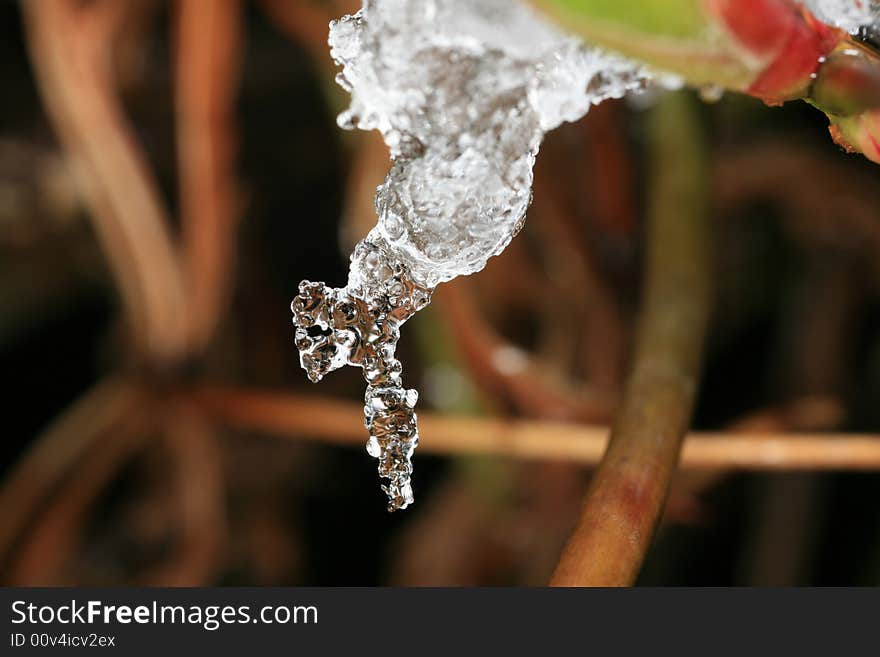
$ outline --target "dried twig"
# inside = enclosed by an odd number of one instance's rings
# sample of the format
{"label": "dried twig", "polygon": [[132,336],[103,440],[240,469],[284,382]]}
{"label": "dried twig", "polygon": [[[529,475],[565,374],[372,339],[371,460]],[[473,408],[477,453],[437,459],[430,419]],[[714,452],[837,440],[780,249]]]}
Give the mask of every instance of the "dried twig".
{"label": "dried twig", "polygon": [[629,585],[635,580],[659,519],[688,426],[698,379],[704,337],[708,321],[710,264],[703,172],[705,168],[702,142],[690,127],[697,120],[689,97],[679,93],[662,100],[653,113],[653,172],[642,318],[638,326],[634,365],[606,452],[587,493],[582,517],[563,553],[551,583],[555,585]]}
{"label": "dried twig", "polygon": [[[859,434],[823,434],[791,433],[743,427],[741,433],[718,433],[696,432],[689,435],[682,452],[682,467],[687,469],[784,471],[791,470],[880,470],[880,436]],[[608,427],[557,422],[459,417],[420,412],[420,452],[442,454],[485,454],[515,458],[566,462],[593,465],[600,460],[608,441]],[[362,408],[357,404],[280,392],[265,392],[215,387],[201,387],[190,392],[192,396],[216,421],[239,430],[287,439],[310,440],[330,444],[362,447],[365,442],[362,427]]]}
{"label": "dried twig", "polygon": [[178,542],[167,562],[140,577],[139,581],[150,586],[200,586],[212,582],[221,566],[227,531],[222,464],[222,460],[216,435],[203,416],[184,404],[174,404],[165,422],[164,441],[172,456],[174,467],[176,515],[178,519],[179,531]]}
{"label": "dried twig", "polygon": [[878,176],[872,171],[844,166],[829,166],[832,162],[815,149],[789,140],[775,139],[723,148],[714,162],[712,179],[717,202],[722,206],[729,207],[746,201],[771,200],[785,212],[786,225],[794,236],[804,243],[849,253],[865,253],[869,262],[876,263],[880,254],[880,224],[877,220],[875,190]]}
{"label": "dried twig", "polygon": [[210,339],[227,296],[233,256],[233,241],[240,200],[233,171],[235,144],[233,125],[234,98],[237,86],[240,43],[240,6],[238,0],[181,0],[177,6],[176,41],[176,103],[181,216],[183,225],[184,252],[189,280],[189,311],[192,346],[199,349]]}
{"label": "dried twig", "polygon": [[122,466],[144,443],[150,427],[150,419],[142,414],[128,416],[124,429],[116,435],[104,435],[101,443],[94,445],[88,457],[70,471],[69,478],[52,498],[43,512],[39,513],[32,532],[28,533],[9,566],[7,576],[10,585],[19,586],[79,584],[80,582],[71,579],[67,569],[73,564],[88,525],[88,513],[107,486],[119,472]]}
{"label": "dried twig", "polygon": [[35,440],[29,450],[4,480],[0,495],[0,507],[4,510],[0,518],[0,561],[6,561],[17,540],[30,522],[39,515],[37,510],[67,475],[79,465],[84,464],[84,455],[95,453],[95,446],[110,437],[125,436],[130,433],[127,428],[136,416],[137,410],[145,405],[147,395],[135,384],[126,380],[110,379],[99,384],[62,416],[41,436]]}
{"label": "dried twig", "polygon": [[478,309],[465,281],[457,281],[443,288],[436,297],[444,310],[444,319],[449,322],[454,337],[467,365],[472,369],[476,381],[487,389],[498,391],[524,412],[539,410],[544,417],[596,421],[609,417],[614,400],[607,392],[594,389],[584,384],[571,393],[566,386],[553,382],[551,374],[525,352],[515,347],[499,336]]}
{"label": "dried twig", "polygon": [[[552,193],[552,189],[536,181],[535,209],[540,211],[539,220],[540,230],[547,235],[546,244],[551,256],[546,267],[552,272],[556,262],[562,277],[568,283],[564,299],[580,299],[583,307],[583,330],[577,332],[582,334],[584,358],[587,379],[591,385],[600,390],[616,391],[620,388],[621,371],[627,338],[627,334],[620,307],[612,292],[596,267],[595,258],[590,252],[582,235],[577,234],[573,223]],[[558,312],[558,300],[553,300],[547,315],[551,323],[559,323]]]}
{"label": "dried twig", "polygon": [[137,146],[112,85],[112,54],[125,10],[125,3],[103,0],[84,4],[71,0],[23,0],[23,8],[31,56],[46,106],[62,142],[78,168],[82,190],[98,235],[120,287],[132,332],[140,346],[157,361],[176,360],[185,349],[186,337],[183,284],[164,209],[141,149]]}

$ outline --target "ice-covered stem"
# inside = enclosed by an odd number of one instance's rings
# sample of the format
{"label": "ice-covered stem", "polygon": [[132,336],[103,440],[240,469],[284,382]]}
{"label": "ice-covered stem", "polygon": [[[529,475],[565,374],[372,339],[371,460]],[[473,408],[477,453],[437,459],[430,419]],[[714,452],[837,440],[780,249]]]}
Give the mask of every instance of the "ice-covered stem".
{"label": "ice-covered stem", "polygon": [[651,121],[652,149],[652,175],[643,302],[632,369],[623,401],[612,429],[610,443],[591,483],[579,523],[564,551],[551,583],[562,586],[630,585],[634,582],[660,517],[685,434],[688,430],[701,364],[701,356],[710,307],[710,230],[707,214],[706,157],[701,137],[693,126],[698,122],[691,97],[676,93],[663,100],[654,111]]}
{"label": "ice-covered stem", "polygon": [[861,152],[876,163],[880,161],[880,55],[872,48],[866,47],[844,31],[820,21],[800,3],[793,0],[647,0],[637,3],[623,3],[606,0],[531,0],[564,26],[593,42],[645,62],[657,68],[680,74],[692,86],[712,85],[752,95],[772,105],[795,99],[805,99],[829,115],[833,139],[846,149]]}

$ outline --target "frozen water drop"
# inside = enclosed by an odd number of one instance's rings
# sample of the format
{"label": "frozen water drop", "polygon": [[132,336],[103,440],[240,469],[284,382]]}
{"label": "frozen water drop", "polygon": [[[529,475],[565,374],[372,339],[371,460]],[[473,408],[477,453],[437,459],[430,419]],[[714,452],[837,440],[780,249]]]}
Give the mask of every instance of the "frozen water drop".
{"label": "frozen water drop", "polygon": [[400,494],[403,499],[407,504],[411,504],[414,500],[411,484],[407,482],[400,487]]}
{"label": "frozen water drop", "polygon": [[413,389],[406,390],[406,405],[411,408],[415,407],[418,400],[419,395],[417,390]]}

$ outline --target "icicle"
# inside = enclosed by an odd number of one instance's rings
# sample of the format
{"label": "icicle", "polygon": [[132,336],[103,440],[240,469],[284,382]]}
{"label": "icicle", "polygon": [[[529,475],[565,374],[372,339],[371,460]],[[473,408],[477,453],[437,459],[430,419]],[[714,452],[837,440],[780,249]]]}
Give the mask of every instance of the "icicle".
{"label": "icicle", "polygon": [[413,284],[405,266],[393,258],[386,249],[367,238],[358,245],[352,257],[352,273],[347,288],[335,289],[322,284],[303,281],[291,306],[296,327],[295,342],[300,354],[301,364],[312,382],[318,382],[329,372],[346,365],[360,366],[368,385],[365,397],[365,424],[370,436],[367,446],[368,453],[379,460],[379,475],[389,481],[382,487],[389,499],[389,510],[405,509],[413,500],[410,476],[412,471],[411,456],[418,443],[415,407],[418,396],[416,389],[404,389],[401,378],[402,366],[395,356],[400,324],[430,302],[432,290]]}
{"label": "icicle", "polygon": [[400,363],[394,356],[400,325],[429,302],[435,285],[482,269],[490,257],[501,252],[522,226],[531,197],[532,169],[544,133],[563,122],[579,119],[594,104],[645,86],[650,77],[640,66],[590,47],[558,31],[517,0],[366,0],[362,11],[331,23],[331,54],[342,69],[336,80],[351,93],[351,105],[338,119],[342,128],[379,129],[390,149],[394,165],[376,194],[377,227],[354,249],[347,286],[341,289],[304,281],[292,306],[302,365],[313,382],[343,365],[361,366],[368,384],[365,409],[369,454],[378,459],[391,511],[412,503],[411,456],[418,441],[415,407],[417,392],[403,388]]}

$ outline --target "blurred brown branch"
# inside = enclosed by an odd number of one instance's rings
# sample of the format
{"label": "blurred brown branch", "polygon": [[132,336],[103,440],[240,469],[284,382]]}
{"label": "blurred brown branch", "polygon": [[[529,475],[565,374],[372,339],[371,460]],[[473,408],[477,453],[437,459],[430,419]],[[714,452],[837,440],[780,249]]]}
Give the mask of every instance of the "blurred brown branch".
{"label": "blurred brown branch", "polygon": [[[735,432],[696,432],[689,434],[682,452],[682,468],[716,470],[880,470],[880,435],[851,434],[791,433],[745,426]],[[600,460],[608,441],[608,428],[603,426],[545,421],[459,417],[420,412],[420,452],[443,454],[487,454],[514,458],[556,461],[593,465]],[[312,440],[336,445],[362,446],[365,442],[361,426],[362,409],[358,404],[280,392],[267,392],[207,386],[193,389],[189,394],[217,422],[242,431],[291,439]],[[796,406],[792,413],[814,414],[811,403],[800,410]]]}
{"label": "blurred brown branch", "polygon": [[444,310],[444,319],[450,324],[451,330],[464,359],[473,372],[475,381],[488,391],[511,401],[515,407],[525,412],[538,410],[546,417],[595,421],[609,417],[614,400],[607,392],[594,389],[586,384],[572,392],[569,387],[553,379],[553,374],[547,371],[525,352],[504,340],[494,329],[479,310],[466,281],[458,281],[442,289],[437,297]]}
{"label": "blurred brown branch", "polygon": [[30,523],[40,516],[39,509],[75,468],[89,469],[92,459],[86,457],[107,451],[108,444],[125,444],[140,413],[149,408],[148,397],[140,386],[130,381],[114,378],[100,383],[63,415],[42,435],[36,438],[28,451],[5,479],[0,490],[0,507],[4,510],[0,517],[0,562],[6,562],[17,541]]}
{"label": "blurred brown branch", "polygon": [[202,349],[213,333],[229,289],[234,259],[234,235],[241,202],[234,173],[235,140],[232,125],[240,56],[241,33],[240,3],[236,0],[182,0],[176,5],[176,99],[180,201],[185,256],[189,287],[189,312],[192,349]]}
{"label": "blurred brown branch", "polygon": [[119,436],[104,436],[104,441],[93,448],[86,459],[69,471],[68,479],[49,501],[45,509],[35,517],[38,521],[30,532],[26,532],[23,543],[17,549],[8,570],[8,583],[12,585],[45,585],[74,584],[65,572],[79,551],[89,525],[89,513],[100,495],[119,473],[125,463],[145,442],[151,427],[149,418],[141,415],[129,417]]}
{"label": "blurred brown branch", "polygon": [[22,4],[31,56],[46,108],[62,142],[76,165],[83,194],[96,229],[117,280],[128,315],[128,323],[138,345],[157,362],[175,360],[185,351],[187,339],[184,285],[165,210],[141,148],[137,145],[114,89],[113,70],[113,50],[124,22],[126,4],[112,0],[97,0],[85,4],[72,0],[24,0]]}
{"label": "blurred brown branch", "polygon": [[877,178],[874,172],[841,165],[835,166],[812,147],[779,138],[722,149],[714,163],[712,180],[717,201],[723,208],[767,198],[785,211],[786,223],[791,233],[806,243],[846,252],[866,253],[869,262],[877,263],[880,256],[880,223],[877,219],[875,190]]}
{"label": "blurred brown branch", "polygon": [[205,418],[185,404],[171,404],[164,423],[164,446],[171,454],[174,468],[175,493],[174,498],[178,529],[177,544],[165,562],[139,577],[139,583],[154,586],[204,586],[214,581],[221,568],[227,528],[222,461],[217,436]]}

